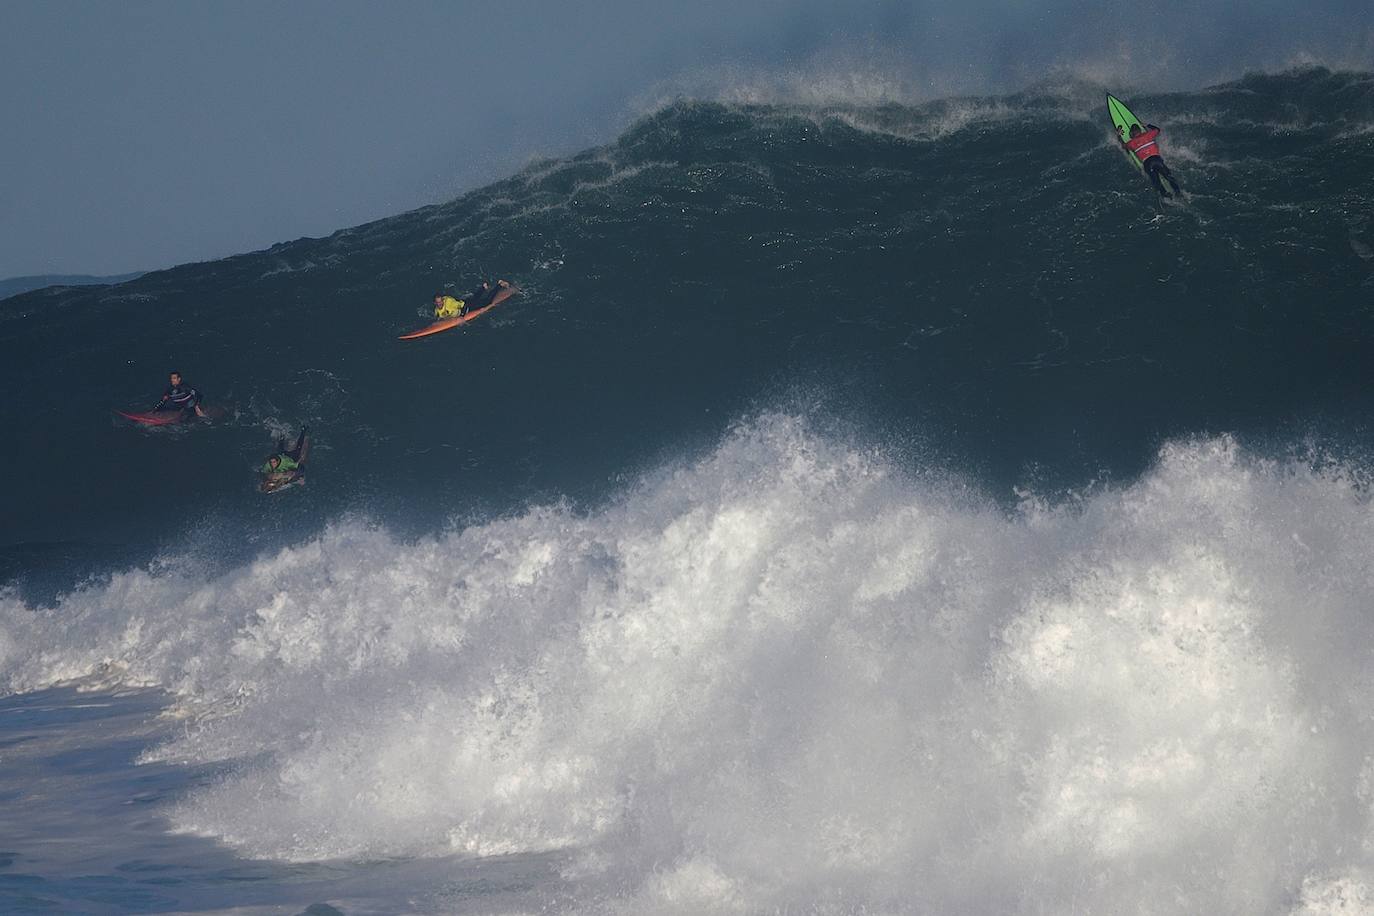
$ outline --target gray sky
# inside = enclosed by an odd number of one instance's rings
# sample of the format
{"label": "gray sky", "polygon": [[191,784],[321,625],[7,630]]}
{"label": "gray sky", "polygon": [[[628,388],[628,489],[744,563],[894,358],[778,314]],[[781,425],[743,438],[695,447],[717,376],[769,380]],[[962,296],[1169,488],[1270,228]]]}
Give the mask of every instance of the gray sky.
{"label": "gray sky", "polygon": [[455,0],[451,2],[83,2],[0,0],[0,276],[60,272],[111,273],[223,256],[306,235],[317,235],[443,199],[514,170],[534,156],[559,154],[609,140],[650,102],[683,91],[724,91],[741,82],[779,96],[914,100],[955,92],[1015,90],[1056,70],[1133,86],[1190,87],[1305,61],[1374,70],[1374,3],[1369,0],[1252,0],[1157,0],[1143,7],[1119,0],[744,0]]}

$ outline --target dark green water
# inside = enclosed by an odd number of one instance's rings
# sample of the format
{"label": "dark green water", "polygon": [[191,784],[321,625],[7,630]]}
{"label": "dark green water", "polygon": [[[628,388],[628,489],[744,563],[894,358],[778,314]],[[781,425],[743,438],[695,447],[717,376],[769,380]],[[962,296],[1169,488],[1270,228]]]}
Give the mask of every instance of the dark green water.
{"label": "dark green water", "polygon": [[[1164,155],[1190,195],[1186,205],[1162,209],[1111,140],[1100,87],[1076,85],[993,99],[950,100],[915,108],[810,109],[682,103],[642,120],[612,145],[530,169],[449,203],[261,252],[154,273],[120,286],[32,292],[0,303],[0,422],[6,432],[0,538],[4,574],[131,563],[172,545],[230,558],[290,539],[340,515],[357,514],[409,533],[555,498],[596,503],[638,472],[714,445],[731,423],[763,409],[808,413],[817,423],[903,451],[911,463],[953,470],[999,497],[1025,482],[1050,491],[1138,474],[1168,437],[1232,431],[1263,452],[1324,447],[1364,455],[1372,443],[1374,319],[1374,76],[1313,70],[1246,79],[1204,91],[1126,99],[1141,116],[1164,127]],[[478,275],[508,276],[526,292],[471,327],[413,343],[394,338],[422,324],[436,288],[464,289]],[[110,409],[150,406],[174,367],[231,414],[215,425],[147,431],[114,419]],[[256,493],[253,472],[274,435],[305,421],[316,435],[309,486],[271,499]]]}

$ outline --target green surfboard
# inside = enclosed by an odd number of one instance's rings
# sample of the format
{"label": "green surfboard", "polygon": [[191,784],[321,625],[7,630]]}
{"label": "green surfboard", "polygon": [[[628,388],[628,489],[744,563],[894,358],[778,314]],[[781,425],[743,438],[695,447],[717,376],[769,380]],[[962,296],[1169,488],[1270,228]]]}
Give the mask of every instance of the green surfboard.
{"label": "green surfboard", "polygon": [[[1107,106],[1119,139],[1124,143],[1129,137],[1129,130],[1132,125],[1139,125],[1143,131],[1145,125],[1121,101],[1107,92]],[[1143,170],[1143,165],[1135,155],[1127,151],[1127,155],[1135,165]]]}

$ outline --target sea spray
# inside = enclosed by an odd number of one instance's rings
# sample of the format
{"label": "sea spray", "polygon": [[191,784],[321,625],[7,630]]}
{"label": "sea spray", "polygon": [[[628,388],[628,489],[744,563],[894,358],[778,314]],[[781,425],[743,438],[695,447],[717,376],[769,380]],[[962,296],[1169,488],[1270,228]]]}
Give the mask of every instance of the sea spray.
{"label": "sea spray", "polygon": [[167,812],[176,828],[223,839],[247,855],[287,860],[570,851],[568,873],[588,911],[1105,911],[1325,911],[1323,900],[1368,898],[1372,772],[1369,717],[1374,511],[1347,467],[1261,459],[1225,437],[1172,442],[1141,480],[1054,505],[1030,497],[1010,513],[949,478],[915,474],[893,456],[823,436],[795,417],[771,414],[739,426],[710,456],[649,475],[597,512],[550,505],[446,534],[405,541],[361,521],[341,521],[316,538],[203,581],[192,570],[122,573],[38,611],[6,597],[0,622],[4,684],[17,691],[98,672],[163,686],[194,720],[144,759],[230,767],[224,779],[192,792]]}

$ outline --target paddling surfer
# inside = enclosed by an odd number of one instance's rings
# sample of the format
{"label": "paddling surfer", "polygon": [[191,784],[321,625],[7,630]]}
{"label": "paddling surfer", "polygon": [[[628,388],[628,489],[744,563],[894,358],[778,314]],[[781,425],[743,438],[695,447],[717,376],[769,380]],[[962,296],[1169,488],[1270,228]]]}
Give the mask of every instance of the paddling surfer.
{"label": "paddling surfer", "polygon": [[1128,138],[1120,142],[1135,156],[1161,198],[1168,198],[1172,196],[1164,187],[1161,178],[1167,180],[1176,195],[1181,193],[1181,189],[1162,158],[1157,140],[1162,130],[1155,125],[1146,125],[1143,131],[1140,124],[1131,124]]}
{"label": "paddling surfer", "polygon": [[261,474],[265,476],[277,474],[285,474],[300,469],[303,451],[309,427],[303,427],[293,448],[287,450],[285,436],[277,440],[275,453],[269,457],[260,470]]}
{"label": "paddling surfer", "polygon": [[486,280],[481,281],[473,291],[460,299],[438,292],[434,297],[435,311],[435,319],[441,319],[460,317],[490,305],[502,290],[509,289],[511,284],[502,278],[494,284]]}

